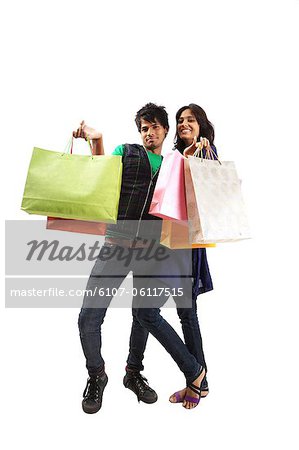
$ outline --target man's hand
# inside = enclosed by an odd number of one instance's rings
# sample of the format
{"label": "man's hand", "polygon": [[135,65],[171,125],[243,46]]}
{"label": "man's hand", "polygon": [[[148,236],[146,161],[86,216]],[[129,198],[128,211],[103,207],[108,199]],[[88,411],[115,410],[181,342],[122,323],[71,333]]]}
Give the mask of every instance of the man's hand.
{"label": "man's hand", "polygon": [[87,140],[87,136],[90,140],[95,140],[102,139],[102,133],[101,133],[90,127],[86,125],[84,121],[83,120],[80,124],[79,128],[75,131],[73,131],[73,137],[76,138],[83,138],[86,140]]}
{"label": "man's hand", "polygon": [[80,124],[79,128],[75,131],[73,131],[73,137],[76,138],[82,138],[86,140],[87,140],[87,138],[92,141],[92,153],[95,155],[104,155],[103,137],[101,133],[92,128],[87,126],[83,120]]}

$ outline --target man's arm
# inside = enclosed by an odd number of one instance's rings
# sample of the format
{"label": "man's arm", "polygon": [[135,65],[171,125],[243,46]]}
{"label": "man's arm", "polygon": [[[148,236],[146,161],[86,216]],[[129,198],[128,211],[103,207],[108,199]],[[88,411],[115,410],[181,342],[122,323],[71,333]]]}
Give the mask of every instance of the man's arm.
{"label": "man's arm", "polygon": [[104,155],[104,151],[103,138],[101,134],[101,137],[97,139],[92,139],[91,144],[92,142],[92,153],[95,155]]}
{"label": "man's arm", "polygon": [[80,124],[79,128],[75,131],[73,133],[73,137],[78,138],[82,138],[87,139],[87,137],[91,140],[92,146],[92,154],[97,155],[104,155],[104,151],[103,138],[102,133],[101,133],[90,127],[86,125],[84,121],[83,120]]}

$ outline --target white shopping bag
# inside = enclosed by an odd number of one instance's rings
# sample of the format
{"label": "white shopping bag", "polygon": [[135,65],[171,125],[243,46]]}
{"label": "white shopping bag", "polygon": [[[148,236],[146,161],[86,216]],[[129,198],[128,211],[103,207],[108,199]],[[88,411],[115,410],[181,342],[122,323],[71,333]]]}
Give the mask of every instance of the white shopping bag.
{"label": "white shopping bag", "polygon": [[197,156],[192,156],[184,160],[186,196],[189,225],[189,236],[190,242],[197,243],[216,243],[236,241],[250,238],[250,231],[246,212],[241,190],[241,184],[235,166],[234,162],[228,161],[219,162],[219,160],[204,159]]}

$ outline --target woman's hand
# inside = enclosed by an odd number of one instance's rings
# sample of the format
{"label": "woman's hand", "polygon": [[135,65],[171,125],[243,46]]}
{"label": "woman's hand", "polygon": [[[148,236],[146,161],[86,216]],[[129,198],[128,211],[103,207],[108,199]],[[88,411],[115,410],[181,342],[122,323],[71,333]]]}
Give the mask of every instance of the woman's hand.
{"label": "woman's hand", "polygon": [[199,142],[196,141],[196,139],[198,138],[194,137],[193,143],[184,150],[183,155],[186,157],[192,156],[197,149],[200,151],[205,147],[206,149],[210,149],[210,144],[208,139],[206,138],[201,137]]}
{"label": "woman's hand", "polygon": [[205,147],[206,149],[210,149],[211,148],[210,145],[209,140],[206,138],[201,137],[200,140],[201,141],[197,143],[197,149],[198,147],[200,151],[201,150]]}
{"label": "woman's hand", "polygon": [[84,138],[86,141],[88,137],[91,140],[97,140],[102,139],[102,133],[101,133],[90,127],[86,125],[84,121],[83,120],[80,124],[79,128],[75,131],[73,131],[73,137],[76,138]]}
{"label": "woman's hand", "polygon": [[183,153],[183,157],[184,155],[187,159],[190,156],[192,156],[197,148],[197,139],[195,136],[192,143],[190,146],[186,147]]}

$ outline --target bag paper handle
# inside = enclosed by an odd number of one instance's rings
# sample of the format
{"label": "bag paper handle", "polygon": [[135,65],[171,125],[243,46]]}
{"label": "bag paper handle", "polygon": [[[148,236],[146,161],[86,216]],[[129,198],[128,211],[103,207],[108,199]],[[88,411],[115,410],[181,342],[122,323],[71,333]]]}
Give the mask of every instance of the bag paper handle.
{"label": "bag paper handle", "polygon": [[206,149],[206,156],[208,157],[204,157],[203,152],[203,148],[197,148],[193,155],[195,157],[199,157],[202,159],[200,160],[206,159],[210,159],[217,160],[221,165],[221,162],[218,157],[216,153],[212,148],[213,147],[209,146]]}
{"label": "bag paper handle", "polygon": [[[73,135],[72,135],[69,140],[67,144],[63,153],[69,154],[67,153],[73,154],[73,145],[74,139]],[[87,136],[86,139],[89,145],[89,149],[91,153],[91,156],[93,156],[92,150],[92,146],[89,138]]]}

